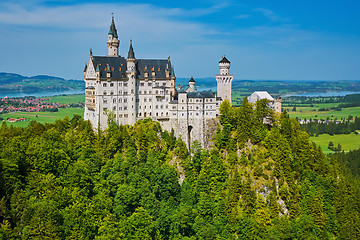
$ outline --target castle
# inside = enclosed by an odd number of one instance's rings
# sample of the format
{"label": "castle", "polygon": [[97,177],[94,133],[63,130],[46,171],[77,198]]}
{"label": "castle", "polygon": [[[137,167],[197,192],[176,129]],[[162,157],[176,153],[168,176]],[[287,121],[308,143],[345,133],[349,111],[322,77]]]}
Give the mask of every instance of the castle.
{"label": "castle", "polygon": [[85,93],[85,106],[84,119],[90,121],[94,128],[106,129],[110,114],[117,124],[125,124],[134,125],[137,120],[148,118],[159,121],[163,129],[169,131],[174,130],[176,137],[181,137],[188,146],[193,140],[198,140],[203,147],[207,146],[211,137],[209,128],[217,125],[215,120],[219,112],[219,107],[222,101],[226,99],[231,102],[231,87],[233,76],[229,74],[230,61],[224,56],[219,63],[220,74],[216,75],[217,87],[217,95],[212,92],[198,92],[195,87],[195,80],[191,78],[188,85],[176,88],[175,83],[176,77],[170,59],[136,59],[131,40],[127,58],[119,55],[119,49],[120,43],[115,25],[114,18],[112,18],[107,40],[108,56],[93,56],[91,50],[88,62],[84,69]]}

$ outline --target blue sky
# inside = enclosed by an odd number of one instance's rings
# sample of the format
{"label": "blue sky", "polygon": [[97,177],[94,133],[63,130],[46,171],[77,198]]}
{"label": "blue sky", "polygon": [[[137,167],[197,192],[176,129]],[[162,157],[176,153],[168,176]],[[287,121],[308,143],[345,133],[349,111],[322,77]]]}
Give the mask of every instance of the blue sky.
{"label": "blue sky", "polygon": [[230,71],[236,79],[324,80],[360,79],[360,2],[355,0],[326,0],[299,1],[279,0],[275,1],[265,0],[227,0],[221,1],[199,0],[165,1],[161,0],[149,1],[80,1],[0,0],[0,71],[17,73],[29,76],[41,74],[53,75],[70,79],[82,79],[84,64],[88,61],[90,47],[95,55],[107,55],[106,39],[112,12],[114,15],[120,41],[120,55],[127,55],[129,40],[133,40],[134,49],[137,58],[166,58],[170,55],[175,68],[175,72],[178,77],[212,77],[218,73],[218,62],[224,54],[232,63]]}

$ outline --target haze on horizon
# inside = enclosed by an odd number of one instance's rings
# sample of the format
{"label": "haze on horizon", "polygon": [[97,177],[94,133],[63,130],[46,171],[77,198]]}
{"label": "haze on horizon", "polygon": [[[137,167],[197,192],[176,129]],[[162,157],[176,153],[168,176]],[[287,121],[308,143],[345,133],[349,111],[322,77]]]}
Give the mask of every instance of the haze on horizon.
{"label": "haze on horizon", "polygon": [[2,0],[0,4],[0,72],[12,72],[28,76],[44,74],[71,79],[83,79],[83,68],[89,57],[89,49],[93,48],[93,55],[107,55],[106,39],[113,12],[120,41],[120,54],[126,57],[131,38],[137,58],[166,58],[170,55],[175,68],[176,77],[214,77],[218,72],[218,62],[224,54],[232,63],[230,70],[235,79],[314,80],[360,80],[360,15],[360,3],[352,0],[336,1],[292,1],[280,0],[275,3],[263,0],[256,1],[250,0],[237,1],[233,0],[219,1],[194,0],[172,1],[155,0],[150,2],[146,1],[80,1],[68,0],[64,1],[18,0]]}

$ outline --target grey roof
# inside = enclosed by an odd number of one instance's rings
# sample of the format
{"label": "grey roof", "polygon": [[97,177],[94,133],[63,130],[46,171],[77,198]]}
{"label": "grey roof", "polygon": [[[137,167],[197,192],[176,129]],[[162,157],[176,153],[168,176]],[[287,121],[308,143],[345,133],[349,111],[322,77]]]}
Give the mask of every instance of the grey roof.
{"label": "grey roof", "polygon": [[181,86],[180,90],[177,91],[180,93],[186,93],[187,88],[188,90],[188,85],[184,86]]}
{"label": "grey roof", "polygon": [[[106,72],[111,70],[111,79],[127,79],[126,75],[127,63],[125,58],[121,56],[117,57],[113,57],[93,56],[91,58],[96,69],[99,69],[100,73],[100,78],[106,78]],[[167,79],[165,69],[171,69],[171,63],[166,59],[136,59],[136,63],[137,77],[139,79],[144,79],[144,72],[149,72],[148,78],[152,79],[152,71],[155,71],[155,79]]]}
{"label": "grey roof", "polygon": [[266,91],[256,91],[250,95],[248,99],[249,99],[249,102],[254,103],[258,100],[263,99],[267,99],[271,101],[273,101],[274,100],[270,94]]}
{"label": "grey roof", "polygon": [[221,63],[230,63],[230,62],[225,56],[218,62]]}
{"label": "grey roof", "polygon": [[212,98],[215,96],[210,92],[188,92],[187,95],[188,98]]}

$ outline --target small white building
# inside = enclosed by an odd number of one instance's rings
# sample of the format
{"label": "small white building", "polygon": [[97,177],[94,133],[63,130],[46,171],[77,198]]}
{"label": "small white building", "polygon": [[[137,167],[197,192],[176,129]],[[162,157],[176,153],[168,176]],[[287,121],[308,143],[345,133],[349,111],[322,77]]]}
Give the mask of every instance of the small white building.
{"label": "small white building", "polygon": [[269,107],[274,110],[275,113],[281,113],[281,105],[282,99],[280,98],[275,99],[266,91],[255,91],[255,92],[251,94],[248,98],[248,102],[254,104],[259,100],[264,99],[266,99],[270,101],[269,103]]}

